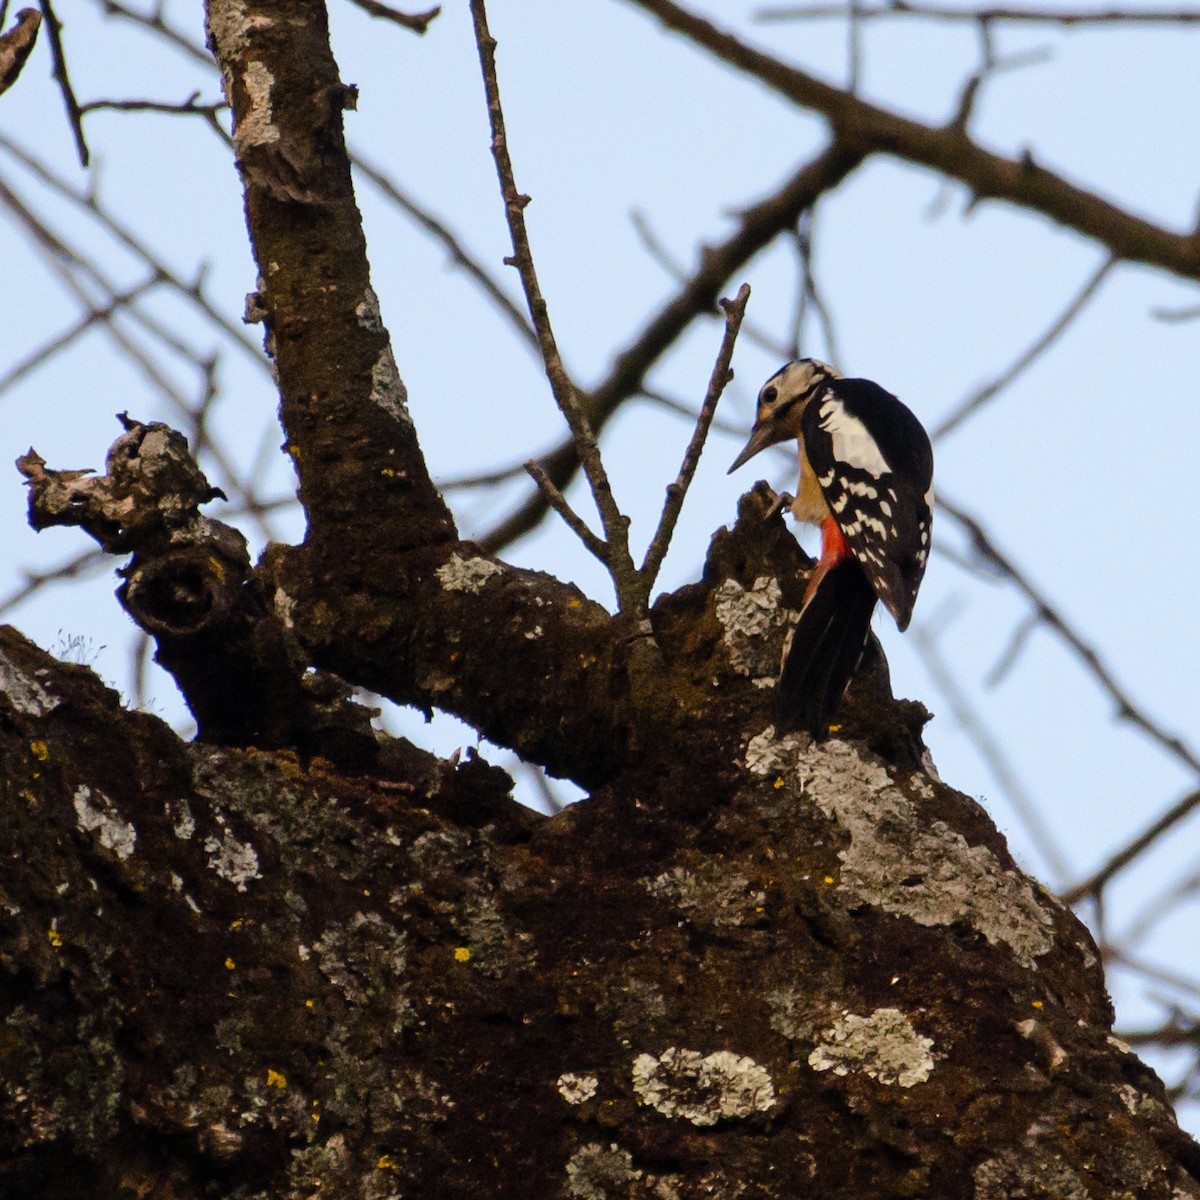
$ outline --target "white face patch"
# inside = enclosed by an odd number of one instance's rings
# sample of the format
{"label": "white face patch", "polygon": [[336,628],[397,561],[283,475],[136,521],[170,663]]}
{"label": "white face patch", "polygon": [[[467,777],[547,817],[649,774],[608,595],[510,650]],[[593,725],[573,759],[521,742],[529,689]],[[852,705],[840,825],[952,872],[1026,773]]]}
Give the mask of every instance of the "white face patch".
{"label": "white face patch", "polygon": [[821,427],[831,435],[833,454],[836,459],[878,478],[892,471],[877,444],[861,421],[847,412],[843,404],[833,397],[824,401],[820,406]]}

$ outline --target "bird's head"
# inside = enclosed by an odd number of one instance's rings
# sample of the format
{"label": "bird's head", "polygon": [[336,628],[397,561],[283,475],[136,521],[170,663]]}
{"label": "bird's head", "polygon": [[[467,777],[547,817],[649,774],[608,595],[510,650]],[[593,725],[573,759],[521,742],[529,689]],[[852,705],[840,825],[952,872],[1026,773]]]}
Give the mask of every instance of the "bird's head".
{"label": "bird's head", "polygon": [[755,422],[750,438],[729,469],[730,474],[764,449],[799,435],[801,418],[806,405],[821,389],[828,380],[842,378],[831,366],[817,359],[806,358],[791,361],[768,379],[761,389],[758,397]]}

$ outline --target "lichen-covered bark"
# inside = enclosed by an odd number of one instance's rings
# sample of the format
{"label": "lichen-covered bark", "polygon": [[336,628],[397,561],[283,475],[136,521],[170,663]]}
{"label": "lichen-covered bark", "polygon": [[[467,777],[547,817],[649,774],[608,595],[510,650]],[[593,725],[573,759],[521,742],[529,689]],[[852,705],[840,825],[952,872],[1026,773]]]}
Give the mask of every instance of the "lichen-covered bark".
{"label": "lichen-covered bark", "polygon": [[[379,776],[351,778],[287,754],[184,745],[155,718],[129,712],[84,668],[60,665],[9,630],[0,637],[0,767],[4,809],[0,911],[0,1195],[72,1200],[82,1194],[260,1198],[504,1197],[899,1196],[1157,1198],[1197,1197],[1195,1146],[1177,1130],[1158,1080],[1114,1038],[1094,945],[1073,916],[1016,871],[1001,840],[976,805],[915,764],[892,766],[857,742],[770,739],[722,633],[713,636],[718,685],[743,698],[728,752],[645,759],[557,818],[538,818],[511,802],[505,775],[469,757],[454,767],[397,744]],[[716,610],[720,552],[700,593]]]}

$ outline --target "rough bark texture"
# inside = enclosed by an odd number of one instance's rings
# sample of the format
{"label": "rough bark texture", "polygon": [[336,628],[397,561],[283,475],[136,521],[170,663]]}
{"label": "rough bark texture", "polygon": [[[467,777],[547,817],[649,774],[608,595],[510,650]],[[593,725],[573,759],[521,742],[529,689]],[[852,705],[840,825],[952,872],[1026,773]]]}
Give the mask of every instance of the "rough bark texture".
{"label": "rough bark texture", "polygon": [[0,967],[5,1005],[0,1193],[7,1196],[306,1197],[930,1196],[1197,1197],[1195,1147],[1178,1132],[1157,1078],[1109,1034],[1110,1013],[1091,939],[1067,911],[1017,872],[983,811],[912,762],[916,706],[885,705],[868,679],[854,705],[877,713],[872,739],[906,751],[898,768],[855,741],[774,740],[764,720],[770,694],[741,673],[779,644],[777,588],[724,573],[737,534],[719,537],[705,582],[661,607],[693,635],[696,674],[727,700],[702,753],[649,755],[555,819],[538,818],[511,802],[505,774],[469,758],[453,766],[395,744],[385,774],[354,778],[289,754],[184,745],[155,718],[130,712],[84,668],[60,665],[9,630],[0,643],[0,752],[5,818]]}
{"label": "rough bark texture", "polygon": [[[935,778],[920,738],[925,710],[891,698],[881,655],[853,682],[835,739],[775,738],[769,717],[782,632],[803,596],[805,560],[761,491],[744,498],[736,526],[715,536],[701,581],[657,601],[647,629],[615,617],[553,577],[512,567],[461,541],[424,465],[374,298],[342,143],[343,102],[321,6],[309,0],[210,0],[208,25],[234,111],[248,223],[262,278],[254,304],[278,366],[283,424],[310,524],[307,538],[251,567],[233,533],[198,512],[212,493],[167,429],[130,423],[101,477],[50,470],[32,453],[23,459],[35,522],[80,524],[114,552],[131,555],[122,596],[201,717],[202,741],[187,746],[155,718],[126,711],[87,669],[57,663],[12,631],[0,631],[0,1005],[0,1196],[73,1200],[81,1195],[246,1200],[692,1196],[1199,1198],[1197,1148],[1178,1131],[1158,1080],[1109,1034],[1111,1015],[1093,943],[1072,914],[1018,872],[982,809]],[[442,707],[592,793],[556,818],[536,818],[512,802],[507,776],[479,761],[441,762],[405,743],[371,736],[339,679],[421,706]]]}

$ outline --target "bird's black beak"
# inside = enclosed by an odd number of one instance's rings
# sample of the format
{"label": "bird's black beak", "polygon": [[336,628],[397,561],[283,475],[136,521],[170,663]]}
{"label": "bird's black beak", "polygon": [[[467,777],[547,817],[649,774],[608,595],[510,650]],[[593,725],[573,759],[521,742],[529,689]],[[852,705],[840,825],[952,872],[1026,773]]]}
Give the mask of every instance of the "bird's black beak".
{"label": "bird's black beak", "polygon": [[754,429],[747,443],[732,464],[727,473],[732,473],[761,451],[781,440],[776,436],[773,426],[767,423],[759,423]]}

